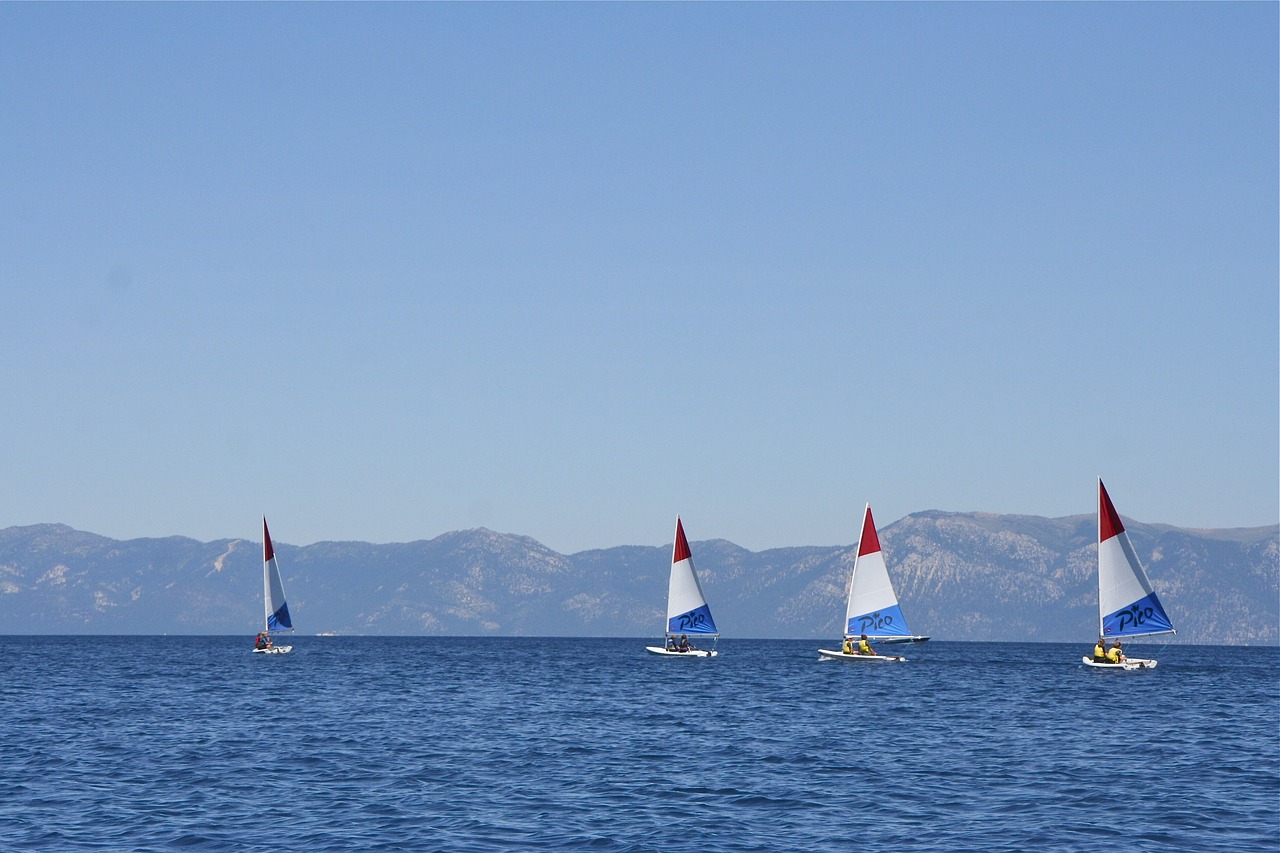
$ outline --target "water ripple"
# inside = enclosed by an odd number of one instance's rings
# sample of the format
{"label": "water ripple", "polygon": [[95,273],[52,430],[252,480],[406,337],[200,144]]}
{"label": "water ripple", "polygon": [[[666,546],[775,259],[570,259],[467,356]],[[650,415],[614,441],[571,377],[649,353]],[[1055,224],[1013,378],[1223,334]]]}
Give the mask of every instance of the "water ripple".
{"label": "water ripple", "polygon": [[1166,648],[1157,671],[1127,674],[1089,672],[1078,665],[1079,649],[1067,646],[933,643],[911,649],[908,664],[874,667],[816,661],[816,643],[723,640],[715,660],[668,660],[645,655],[642,641],[401,638],[301,638],[290,656],[249,655],[243,638],[34,638],[0,637],[0,770],[0,850],[208,850],[655,851],[693,847],[730,851],[894,849],[899,850],[1248,850],[1280,847],[1280,712],[1277,649]]}

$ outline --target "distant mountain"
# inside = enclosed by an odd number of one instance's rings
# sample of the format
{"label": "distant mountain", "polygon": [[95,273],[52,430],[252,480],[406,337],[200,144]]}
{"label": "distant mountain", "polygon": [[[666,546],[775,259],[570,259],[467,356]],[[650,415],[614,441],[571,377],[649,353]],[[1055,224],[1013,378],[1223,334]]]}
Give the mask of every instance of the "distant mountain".
{"label": "distant mountain", "polygon": [[[299,633],[655,637],[663,625],[670,546],[626,546],[562,555],[527,537],[474,529],[409,543],[322,542],[303,547],[274,543]],[[253,634],[262,620],[261,544],[246,540],[197,541],[180,537],[118,541],[55,524],[0,529],[0,633]],[[1096,519],[1091,515],[1057,518],[929,511],[913,514],[879,531],[886,559],[912,629],[941,640],[1088,641],[1096,630]],[[1179,632],[1177,642],[1280,644],[1280,525],[1248,529],[1194,530],[1124,520],[1130,536]],[[692,543],[693,557],[718,624],[726,637],[832,638],[839,635],[853,547],[789,547],[753,553],[721,539]]]}

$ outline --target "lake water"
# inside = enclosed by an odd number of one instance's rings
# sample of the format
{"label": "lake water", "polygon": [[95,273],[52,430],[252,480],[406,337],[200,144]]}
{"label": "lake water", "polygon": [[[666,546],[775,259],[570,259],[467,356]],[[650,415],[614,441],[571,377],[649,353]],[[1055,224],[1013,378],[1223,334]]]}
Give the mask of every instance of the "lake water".
{"label": "lake water", "polygon": [[0,637],[0,850],[282,850],[289,851],[412,850],[775,851],[1276,850],[1280,845],[1280,649],[1138,646],[1160,658],[1157,670],[1130,673],[1098,672],[1078,665],[1092,645],[932,643],[900,647],[912,659],[902,664],[818,662],[815,641],[721,640],[717,659],[666,659],[645,654],[643,639],[296,638],[292,655],[252,655],[248,637]]}

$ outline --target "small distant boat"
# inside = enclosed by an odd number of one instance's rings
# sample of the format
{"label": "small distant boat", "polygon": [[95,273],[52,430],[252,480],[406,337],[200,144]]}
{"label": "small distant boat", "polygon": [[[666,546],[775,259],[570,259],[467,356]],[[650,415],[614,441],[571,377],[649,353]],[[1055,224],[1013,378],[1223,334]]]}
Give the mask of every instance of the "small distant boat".
{"label": "small distant boat", "polygon": [[681,520],[677,517],[667,603],[667,620],[664,646],[647,646],[645,650],[656,655],[679,657],[716,657],[716,649],[698,649],[688,641],[689,635],[712,638],[713,644],[718,637],[718,632],[696,574]]}
{"label": "small distant boat", "polygon": [[253,652],[265,654],[285,654],[292,650],[292,645],[275,645],[272,634],[293,630],[282,581],[266,521],[264,515],[263,520],[265,630],[257,635]]}
{"label": "small distant boat", "polygon": [[[1149,579],[1136,554],[1126,531],[1102,482],[1099,477],[1098,542],[1098,566],[1100,638],[1105,640],[1175,633],[1172,623],[1153,589]],[[1150,669],[1156,667],[1157,660],[1126,657],[1122,662],[1098,662],[1091,655],[1081,658],[1085,665],[1101,669],[1122,670]]]}
{"label": "small distant boat", "polygon": [[854,561],[847,602],[844,641],[840,650],[818,649],[822,659],[870,661],[904,661],[903,656],[861,653],[857,651],[861,639],[886,644],[924,642],[930,637],[910,633],[888,573],[869,504],[866,505],[857,553]]}

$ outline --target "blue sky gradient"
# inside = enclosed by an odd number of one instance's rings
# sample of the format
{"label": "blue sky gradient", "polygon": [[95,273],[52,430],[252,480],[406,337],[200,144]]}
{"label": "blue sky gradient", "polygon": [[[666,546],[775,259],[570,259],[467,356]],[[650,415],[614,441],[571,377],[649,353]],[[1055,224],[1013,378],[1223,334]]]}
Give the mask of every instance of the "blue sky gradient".
{"label": "blue sky gradient", "polygon": [[1196,528],[1271,525],[1280,516],[1280,98],[1276,3],[422,4],[8,4],[0,4],[0,358],[4,359],[0,526],[57,521],[110,536],[257,537],[264,511],[279,542],[408,541],[474,525],[529,535],[560,551],[668,541],[678,512],[691,539],[725,538],[750,548],[853,543],[866,501],[882,526],[926,508],[1058,516],[1094,512],[1099,474],[1124,516]]}

